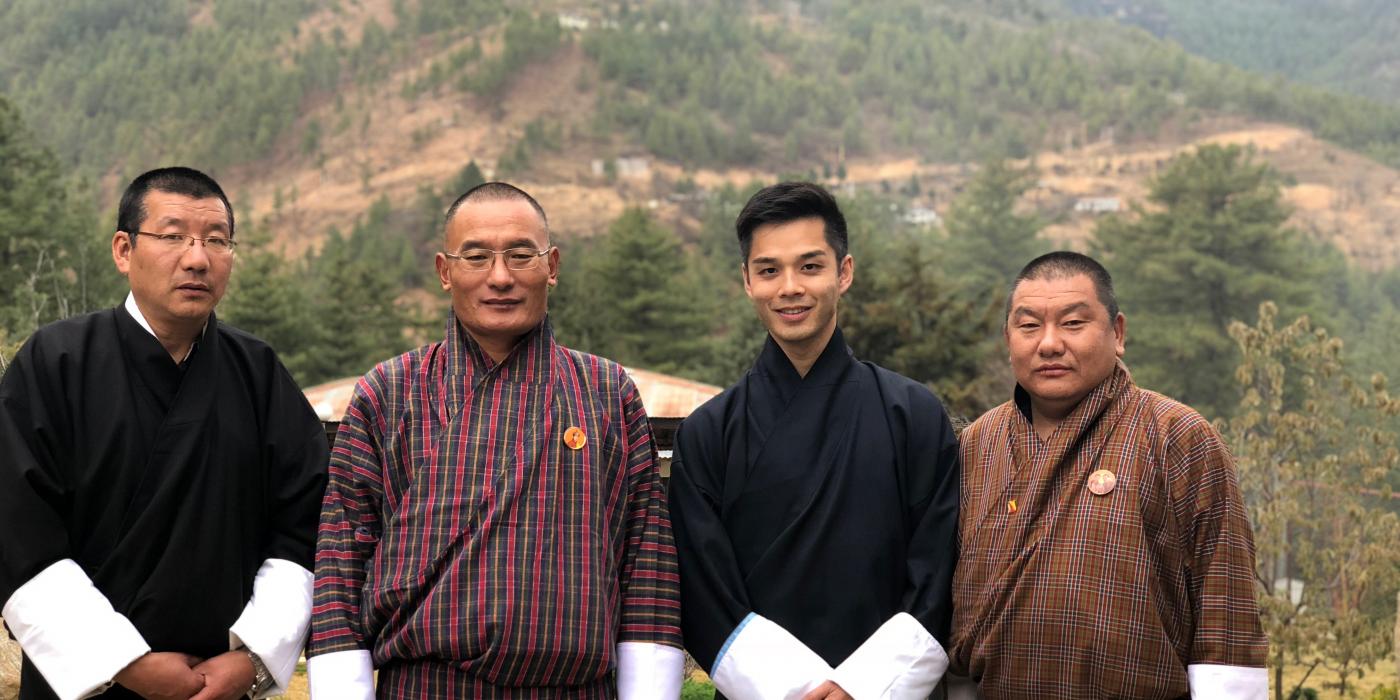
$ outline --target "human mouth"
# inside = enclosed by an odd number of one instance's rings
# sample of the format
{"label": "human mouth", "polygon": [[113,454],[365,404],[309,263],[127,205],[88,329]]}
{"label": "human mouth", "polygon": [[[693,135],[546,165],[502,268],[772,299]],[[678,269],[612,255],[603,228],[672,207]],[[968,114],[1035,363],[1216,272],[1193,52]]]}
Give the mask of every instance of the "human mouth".
{"label": "human mouth", "polygon": [[1036,369],[1035,373],[1040,376],[1050,378],[1057,378],[1068,374],[1072,371],[1069,366],[1058,364],[1051,364],[1049,365],[1044,365]]}
{"label": "human mouth", "polygon": [[489,298],[482,300],[481,304],[489,308],[504,309],[512,308],[520,304],[522,300],[518,299],[502,298]]}
{"label": "human mouth", "polygon": [[194,282],[188,282],[177,286],[178,291],[189,294],[209,294],[210,290],[209,286],[205,284]]}
{"label": "human mouth", "polygon": [[799,322],[803,320],[810,314],[812,307],[795,307],[783,307],[775,309],[779,317],[785,321],[792,322]]}

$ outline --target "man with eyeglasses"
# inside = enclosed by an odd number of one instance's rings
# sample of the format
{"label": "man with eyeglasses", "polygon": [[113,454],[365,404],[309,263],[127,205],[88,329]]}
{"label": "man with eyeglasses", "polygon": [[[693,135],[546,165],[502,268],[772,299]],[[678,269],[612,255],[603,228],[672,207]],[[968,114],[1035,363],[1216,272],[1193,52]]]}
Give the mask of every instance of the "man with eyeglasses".
{"label": "man with eyeglasses", "polygon": [[333,449],[316,559],[315,599],[308,667],[313,698],[363,700],[376,697],[383,698],[678,698],[683,667],[675,554],[650,428],[636,388],[618,364],[558,345],[547,318],[547,291],[558,282],[560,252],[550,245],[546,213],[530,195],[512,185],[492,181],[464,193],[445,214],[445,249],[435,257],[438,276],[453,305],[443,340],[381,363],[358,382]]}
{"label": "man with eyeglasses", "polygon": [[234,215],[226,197],[212,177],[178,166],[146,172],[130,183],[121,200],[111,249],[117,269],[130,281],[130,293],[120,306],[50,324],[33,334],[0,382],[0,575],[3,617],[24,651],[20,698],[258,698],[284,691],[294,671],[309,623],[316,518],[325,480],[326,443],[319,420],[268,345],[219,321],[213,310],[225,291],[234,258]]}

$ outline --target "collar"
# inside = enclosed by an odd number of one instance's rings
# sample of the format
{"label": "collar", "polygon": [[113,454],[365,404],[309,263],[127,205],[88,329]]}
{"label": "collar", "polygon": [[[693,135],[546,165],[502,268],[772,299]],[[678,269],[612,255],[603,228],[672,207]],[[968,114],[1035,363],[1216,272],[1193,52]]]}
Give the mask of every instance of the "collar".
{"label": "collar", "polygon": [[[1121,359],[1116,362],[1114,371],[1079,402],[1063,420],[1062,425],[1073,422],[1091,421],[1127,387],[1135,385],[1130,372]],[[1033,425],[1032,405],[1030,395],[1018,382],[1014,389],[1013,401],[1016,407],[1027,423]]]}
{"label": "collar", "polygon": [[518,382],[531,383],[547,380],[552,365],[553,353],[556,344],[548,316],[524,336],[501,362],[496,363],[457,319],[454,313],[449,312],[445,340],[449,373],[458,376],[475,376],[498,375],[502,378]]}
{"label": "collar", "polygon": [[853,353],[845,342],[841,329],[837,327],[822,352],[809,370],[805,377],[799,374],[785,353],[770,334],[767,338],[755,366],[758,372],[769,377],[777,387],[787,393],[802,385],[817,386],[837,383],[854,360]]}
{"label": "collar", "polygon": [[[140,310],[134,298],[134,293],[129,291],[124,303],[124,307],[130,316],[148,333],[159,341],[158,337]],[[193,353],[208,328],[208,319],[183,358],[176,364],[184,364]]]}

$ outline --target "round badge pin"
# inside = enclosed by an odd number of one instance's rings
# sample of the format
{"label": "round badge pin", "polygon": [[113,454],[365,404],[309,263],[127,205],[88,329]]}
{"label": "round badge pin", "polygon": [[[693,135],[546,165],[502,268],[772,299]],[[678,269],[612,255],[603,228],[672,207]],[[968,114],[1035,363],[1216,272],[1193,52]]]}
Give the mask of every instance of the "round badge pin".
{"label": "round badge pin", "polygon": [[587,438],[583,430],[577,427],[570,427],[564,432],[563,441],[566,446],[573,450],[578,450],[585,446],[587,442]]}
{"label": "round badge pin", "polygon": [[1088,487],[1091,492],[1098,496],[1103,496],[1113,491],[1116,486],[1116,476],[1110,471],[1103,468],[1092,473],[1088,479]]}

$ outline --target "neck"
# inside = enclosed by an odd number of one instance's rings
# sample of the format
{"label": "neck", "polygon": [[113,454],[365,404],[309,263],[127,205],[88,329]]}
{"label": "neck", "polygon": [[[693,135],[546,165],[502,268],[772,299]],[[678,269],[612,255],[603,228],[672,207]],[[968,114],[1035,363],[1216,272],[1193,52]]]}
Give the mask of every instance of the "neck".
{"label": "neck", "polygon": [[801,343],[791,343],[773,338],[798,373],[800,377],[805,377],[830,342],[835,330],[834,323],[821,334]]}
{"label": "neck", "polygon": [[525,336],[526,334],[505,338],[491,337],[480,337],[467,330],[467,332],[487,356],[491,358],[493,364],[499,364],[506,359]]}
{"label": "neck", "polygon": [[209,318],[192,321],[181,319],[175,320],[158,318],[149,313],[137,299],[136,304],[157,340],[177,364],[183,361],[189,354],[191,347],[198,339]]}
{"label": "neck", "polygon": [[1056,410],[1048,411],[1044,408],[1033,404],[1032,409],[1032,426],[1042,440],[1048,440],[1059,425],[1063,422],[1069,411],[1060,411]]}

